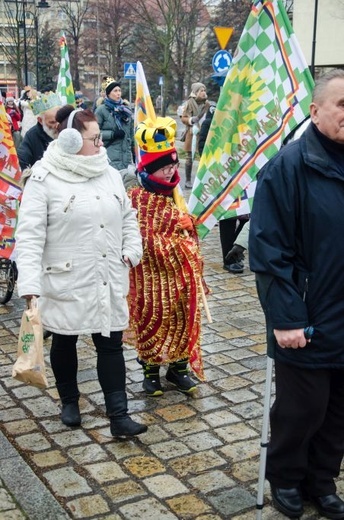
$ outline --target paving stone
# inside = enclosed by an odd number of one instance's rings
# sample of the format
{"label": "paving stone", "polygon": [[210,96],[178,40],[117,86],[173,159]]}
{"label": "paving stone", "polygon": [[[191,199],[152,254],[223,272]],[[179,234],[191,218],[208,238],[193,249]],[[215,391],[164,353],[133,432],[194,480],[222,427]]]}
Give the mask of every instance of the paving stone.
{"label": "paving stone", "polygon": [[179,420],[186,419],[195,415],[195,411],[189,407],[184,404],[176,404],[178,405],[173,405],[166,408],[160,408],[155,410],[155,413],[162,417],[165,421],[170,422]]}
{"label": "paving stone", "polygon": [[182,437],[189,434],[193,433],[195,434],[202,431],[206,430],[210,427],[203,421],[199,419],[190,419],[187,421],[179,421],[172,423],[164,425],[165,428],[172,433],[177,437]]}
{"label": "paving stone", "polygon": [[[140,436],[140,440],[145,444],[149,445],[151,444],[155,444],[164,440],[167,440],[169,437],[169,435],[164,429],[157,425],[151,425],[146,433]],[[173,425],[170,426],[173,428]],[[168,426],[167,424],[166,427]]]}
{"label": "paving stone", "polygon": [[59,410],[56,403],[54,403],[51,399],[46,397],[47,396],[43,396],[35,399],[26,399],[24,405],[37,417],[43,418],[41,417],[55,416],[59,415]]}
{"label": "paving stone", "polygon": [[228,490],[222,491],[215,495],[208,495],[207,497],[209,501],[224,518],[231,518],[231,514],[232,515],[255,505],[256,499],[248,492],[244,489],[236,487]]}
{"label": "paving stone", "polygon": [[226,424],[236,423],[236,422],[240,421],[240,418],[227,410],[221,409],[203,416],[204,420],[211,426],[215,428]]}
{"label": "paving stone", "polygon": [[137,456],[125,460],[123,464],[128,470],[131,473],[137,477],[141,478],[150,476],[158,473],[162,473],[165,471],[165,467],[162,465],[158,459],[154,457],[141,456]]}
{"label": "paving stone", "polygon": [[237,414],[245,419],[251,419],[257,417],[262,417],[263,407],[262,403],[256,400],[257,401],[252,401],[233,406],[231,409],[232,409],[233,413]]}
{"label": "paving stone", "polygon": [[70,446],[88,443],[91,441],[90,437],[86,433],[80,429],[73,428],[72,429],[65,426],[66,430],[68,428],[68,430],[64,432],[56,434],[52,434],[51,437],[59,446],[67,448]]}
{"label": "paving stone", "polygon": [[219,470],[214,470],[212,471],[207,471],[203,474],[201,474],[188,480],[190,484],[201,492],[206,494],[211,492],[217,490],[224,488],[230,488],[236,485],[235,481],[227,476],[226,472]]}
{"label": "paving stone", "polygon": [[87,493],[92,491],[91,487],[88,485],[86,480],[82,476],[75,472],[73,468],[69,467],[48,471],[43,474],[44,478],[46,478],[54,492],[58,495],[62,497],[72,497],[76,495],[83,494]]}
{"label": "paving stone", "polygon": [[116,462],[113,461],[109,462],[102,462],[94,464],[85,465],[84,467],[91,475],[97,482],[101,484],[116,480],[127,478],[127,476],[122,470],[120,466]]}
{"label": "paving stone", "polygon": [[106,452],[113,454],[116,460],[121,460],[121,459],[136,455],[143,455],[144,453],[142,447],[135,442],[137,441],[132,440],[128,440],[125,442],[120,442],[108,444],[105,447]]}
{"label": "paving stone", "polygon": [[232,473],[234,477],[244,483],[251,481],[257,478],[258,472],[259,461],[257,457],[257,460],[240,461],[240,463],[236,463],[232,465]]}
{"label": "paving stone", "polygon": [[[21,409],[16,407],[17,408],[6,408],[2,410],[0,410],[0,422],[14,421],[17,420],[25,419],[27,416],[24,410]],[[2,402],[5,399],[1,399]],[[14,404],[13,402],[12,400],[12,404]]]}
{"label": "paving stone", "polygon": [[100,445],[93,443],[87,445],[77,446],[67,450],[68,455],[79,464],[82,465],[93,462],[102,461],[108,459],[109,455]]}
{"label": "paving stone", "polygon": [[218,447],[223,445],[223,442],[216,437],[214,435],[212,432],[207,431],[205,432],[201,432],[196,435],[198,436],[192,435],[183,437],[183,441],[193,450],[198,451],[202,451],[213,448]]}
{"label": "paving stone", "polygon": [[7,431],[10,434],[15,435],[19,435],[25,433],[31,432],[38,429],[38,427],[35,421],[29,419],[25,419],[23,420],[10,422],[8,423],[4,423],[4,427]]}
{"label": "paving stone", "polygon": [[164,499],[168,497],[173,497],[182,493],[188,492],[188,488],[184,485],[177,479],[173,476],[169,475],[160,475],[143,479],[142,483],[147,487],[149,491],[159,498]]}
{"label": "paving stone", "polygon": [[147,494],[140,484],[136,482],[131,479],[129,479],[124,482],[122,482],[107,486],[103,488],[105,492],[114,503],[119,503],[134,499],[143,496]]}
{"label": "paving stone", "polygon": [[87,497],[83,497],[67,502],[67,507],[72,512],[73,518],[80,519],[84,519],[109,512],[109,508],[106,502],[101,496],[97,495]]}
{"label": "paving stone", "polygon": [[31,458],[37,467],[46,468],[53,466],[64,464],[67,462],[67,458],[63,456],[61,452],[57,450],[53,450],[51,451],[46,451],[43,453],[39,453],[31,455]]}
{"label": "paving stone", "polygon": [[181,476],[185,476],[189,474],[196,474],[216,467],[225,466],[227,463],[227,461],[212,450],[209,450],[204,452],[199,452],[199,453],[181,457],[173,460],[169,462],[171,468],[175,471]]}
{"label": "paving stone", "polygon": [[230,376],[222,379],[218,381],[214,381],[214,385],[224,390],[233,390],[246,387],[249,385],[249,381],[245,378],[238,376]]}
{"label": "paving stone", "polygon": [[214,431],[219,437],[223,439],[228,443],[232,443],[241,440],[245,439],[249,439],[257,436],[257,430],[253,429],[241,422],[224,427],[216,428]]}
{"label": "paving stone", "polygon": [[17,388],[13,389],[13,393],[17,398],[21,399],[25,399],[38,396],[41,396],[41,390],[32,386],[28,385],[24,385],[26,386],[21,386]]}
{"label": "paving stone", "polygon": [[50,449],[51,445],[49,441],[39,432],[35,433],[24,435],[16,437],[16,441],[22,450],[27,451],[25,450],[32,451],[41,451],[45,450]]}
{"label": "paving stone", "polygon": [[190,519],[194,519],[198,516],[203,513],[209,512],[213,509],[209,505],[202,500],[196,496],[191,494],[181,496],[166,500],[168,504],[178,517],[186,520]]}
{"label": "paving stone", "polygon": [[188,454],[190,453],[190,450],[183,442],[175,440],[168,441],[159,443],[150,446],[151,451],[159,458],[166,460]]}
{"label": "paving stone", "polygon": [[170,511],[157,500],[153,498],[148,498],[143,500],[137,501],[133,503],[125,505],[120,507],[119,511],[123,516],[125,520],[141,520],[145,519],[154,520],[176,520],[181,518],[177,516]]}
{"label": "paving stone", "polygon": [[260,439],[257,437],[252,439],[246,439],[245,441],[233,443],[223,447],[219,449],[219,452],[223,454],[227,458],[235,462],[258,456],[260,452]]}
{"label": "paving stone", "polygon": [[207,397],[195,400],[189,404],[196,409],[201,412],[207,412],[207,411],[228,406],[227,400],[223,399],[222,399],[218,396],[209,396]]}

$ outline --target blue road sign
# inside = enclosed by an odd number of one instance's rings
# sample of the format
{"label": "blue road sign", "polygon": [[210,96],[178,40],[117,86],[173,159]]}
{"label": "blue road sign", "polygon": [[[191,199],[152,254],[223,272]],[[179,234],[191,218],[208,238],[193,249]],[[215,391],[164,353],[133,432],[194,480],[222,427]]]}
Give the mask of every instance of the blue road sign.
{"label": "blue road sign", "polygon": [[137,65],[136,63],[132,63],[128,62],[130,63],[124,63],[124,78],[129,79],[136,79],[136,69]]}
{"label": "blue road sign", "polygon": [[232,61],[232,56],[228,51],[224,50],[220,50],[215,53],[212,60],[212,64],[214,72],[218,73],[223,72],[229,69],[231,65]]}

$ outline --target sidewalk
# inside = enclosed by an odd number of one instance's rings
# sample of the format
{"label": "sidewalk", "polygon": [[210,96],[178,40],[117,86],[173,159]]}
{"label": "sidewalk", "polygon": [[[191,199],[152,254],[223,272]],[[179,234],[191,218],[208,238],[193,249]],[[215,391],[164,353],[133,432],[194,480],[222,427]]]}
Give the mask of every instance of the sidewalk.
{"label": "sidewalk", "polygon": [[[128,441],[115,440],[110,435],[101,391],[96,376],[96,359],[90,337],[81,337],[79,344],[79,378],[81,397],[82,426],[77,429],[68,429],[59,421],[59,402],[49,362],[50,338],[45,343],[49,387],[45,392],[22,384],[11,377],[12,366],[16,355],[17,339],[23,302],[15,296],[6,306],[0,307],[0,520],[58,520],[67,518],[91,520],[254,520],[265,374],[265,332],[264,319],[256,295],[254,276],[246,266],[244,274],[234,275],[223,270],[217,226],[202,243],[206,280],[213,293],[207,298],[214,323],[209,324],[203,319],[203,349],[207,382],[200,383],[194,398],[179,393],[162,377],[164,395],[158,398],[147,398],[142,391],[142,371],[135,359],[137,354],[130,348],[125,349],[129,408],[134,418],[150,425],[147,433]],[[285,518],[271,507],[269,490],[266,486],[263,520],[281,520]],[[310,507],[306,507],[305,520],[320,518]],[[344,494],[344,481],[342,476],[337,489]]]}

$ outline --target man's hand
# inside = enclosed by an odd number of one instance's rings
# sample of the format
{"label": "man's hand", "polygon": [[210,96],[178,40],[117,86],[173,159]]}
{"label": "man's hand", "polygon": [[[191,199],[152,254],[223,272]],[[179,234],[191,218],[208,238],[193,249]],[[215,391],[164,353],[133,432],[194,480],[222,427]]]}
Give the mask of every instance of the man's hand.
{"label": "man's hand", "polygon": [[304,334],[304,330],[302,327],[301,329],[285,330],[280,330],[274,329],[274,333],[276,340],[278,344],[281,348],[291,348],[296,349],[305,347],[312,339],[306,339]]}

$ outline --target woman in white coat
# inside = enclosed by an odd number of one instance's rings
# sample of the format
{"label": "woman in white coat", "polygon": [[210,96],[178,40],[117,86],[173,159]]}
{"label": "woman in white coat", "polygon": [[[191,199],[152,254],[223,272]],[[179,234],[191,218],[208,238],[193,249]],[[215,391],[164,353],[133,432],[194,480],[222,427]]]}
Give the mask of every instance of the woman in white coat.
{"label": "woman in white coat", "polygon": [[38,295],[44,328],[52,332],[51,363],[62,405],[61,421],[68,426],[78,426],[81,422],[78,400],[77,369],[78,363],[76,346],[79,334],[91,334],[97,353],[97,369],[99,382],[104,394],[107,414],[110,418],[112,436],[135,435],[146,432],[147,426],[132,421],[127,412],[127,398],[125,390],[125,366],[122,348],[122,331],[128,327],[127,295],[129,286],[129,269],[139,264],[142,253],[142,242],[135,216],[118,171],[109,165],[96,118],[92,112],[65,105],[55,115],[60,128],[58,138],[50,143],[42,159],[35,163],[23,194],[16,237],[19,296],[28,299]]}

